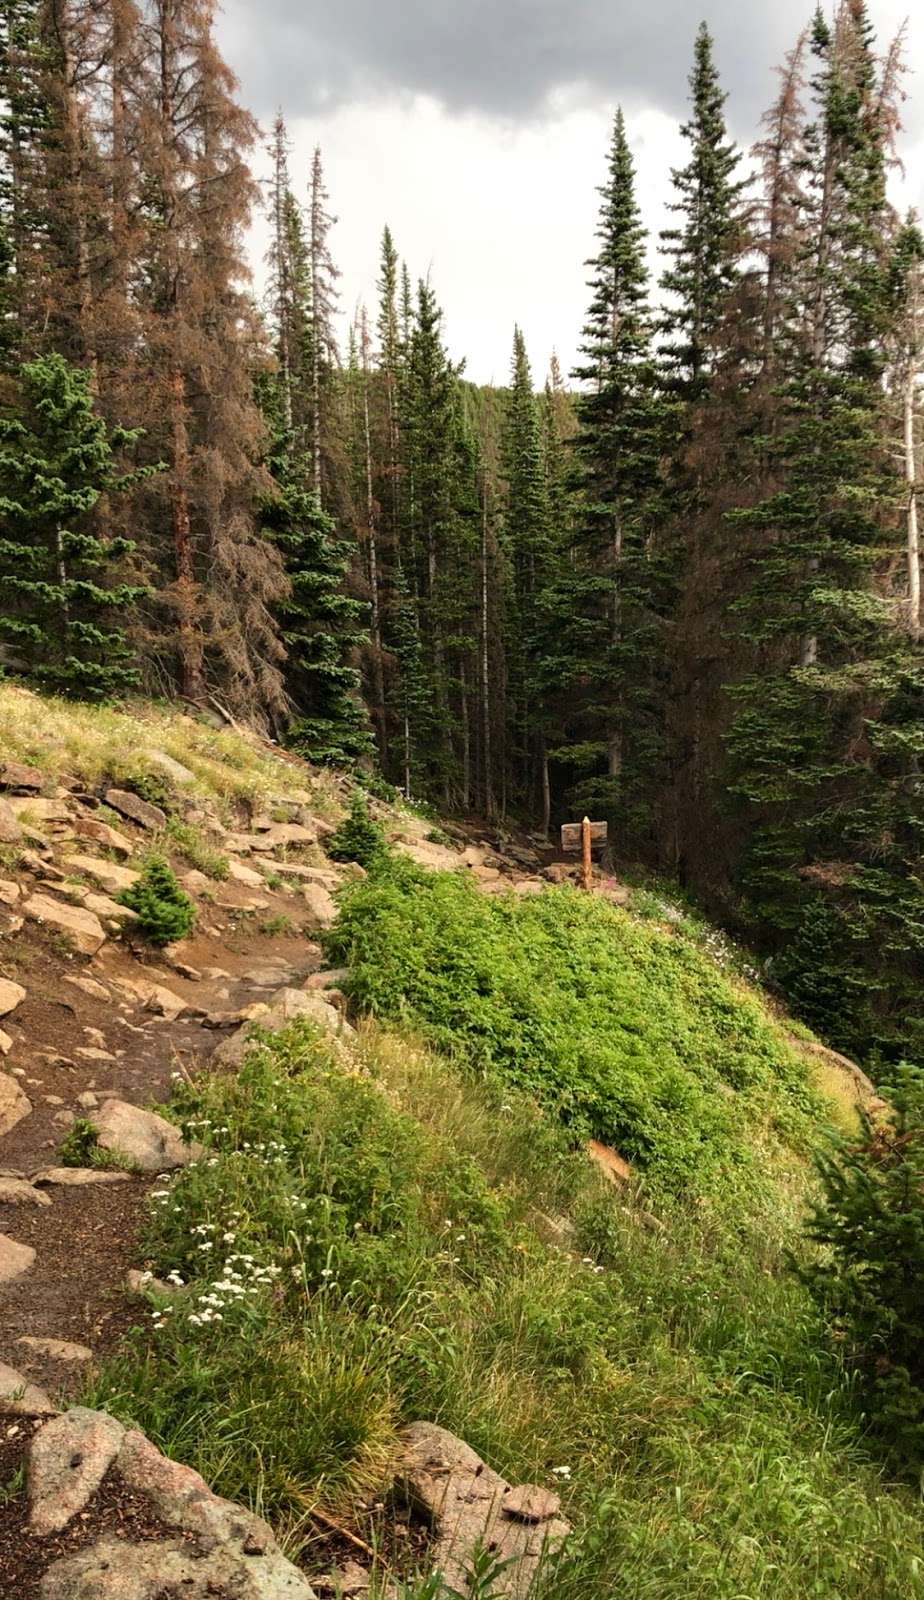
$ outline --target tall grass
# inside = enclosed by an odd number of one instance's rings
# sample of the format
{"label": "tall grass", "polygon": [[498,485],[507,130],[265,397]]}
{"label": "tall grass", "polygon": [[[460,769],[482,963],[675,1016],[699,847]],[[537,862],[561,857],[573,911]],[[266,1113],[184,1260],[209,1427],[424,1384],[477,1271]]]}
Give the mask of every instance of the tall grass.
{"label": "tall grass", "polygon": [[[127,1351],[99,1377],[90,1399],[140,1423],[161,1446],[198,1467],[221,1492],[258,1505],[298,1550],[316,1506],[345,1519],[386,1492],[402,1422],[429,1417],[459,1432],[509,1479],[560,1483],[577,1536],[543,1581],[542,1600],[682,1600],[922,1597],[919,1507],[910,1493],[888,1485],[867,1455],[850,1385],[818,1337],[812,1307],[781,1256],[796,1234],[798,1176],[785,1169],[776,1212],[770,1192],[730,1191],[726,1224],[713,1209],[663,1201],[656,1233],[636,1194],[613,1192],[525,1091],[479,1082],[403,1035],[366,1027],[359,1059],[351,1063],[303,1023],[253,1049],[238,1078],[209,1075],[178,1088],[171,1114],[207,1145],[205,1158],[164,1186],[154,1203],[147,1245],[156,1272],[182,1280],[145,1320]],[[427,1586],[410,1582],[407,1596],[422,1600]]]}

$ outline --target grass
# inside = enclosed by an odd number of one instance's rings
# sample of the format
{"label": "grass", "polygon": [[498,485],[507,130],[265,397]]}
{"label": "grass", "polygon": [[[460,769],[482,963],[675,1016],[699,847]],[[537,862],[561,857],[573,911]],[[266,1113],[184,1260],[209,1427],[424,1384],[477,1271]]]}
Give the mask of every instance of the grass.
{"label": "grass", "polygon": [[137,1169],[132,1161],[118,1152],[103,1148],[98,1141],[98,1130],[90,1119],[77,1117],[58,1148],[58,1157],[63,1166],[133,1172]]}
{"label": "grass", "polygon": [[483,1075],[528,1089],[579,1137],[594,1136],[618,1148],[657,1191],[712,1195],[722,1205],[730,1183],[761,1188],[769,1150],[805,1152],[828,1113],[802,1057],[790,1045],[756,993],[701,945],[698,930],[639,920],[617,906],[565,886],[532,897],[486,896],[460,874],[428,873],[403,862],[391,864],[346,891],[339,919],[324,941],[331,964],[350,966],[349,993],[360,1009],[393,1021],[411,1021],[432,1043]]}
{"label": "grass", "polygon": [[292,935],[295,926],[291,917],[284,913],[278,913],[263,920],[258,926],[257,932],[262,936],[270,938]]}
{"label": "grass", "polygon": [[[565,1557],[546,1576],[541,1600],[608,1600],[616,1592],[641,1600],[906,1600],[924,1595],[917,1497],[887,1483],[866,1450],[850,1384],[819,1338],[813,1307],[783,1257],[797,1239],[799,1200],[791,1173],[781,1173],[777,1200],[730,1195],[726,1225],[686,1204],[660,1208],[665,1232],[653,1238],[631,1193],[616,1196],[525,1091],[480,1082],[408,1037],[367,1026],[355,1067],[303,1022],[253,1049],[238,1078],[210,1074],[178,1088],[171,1113],[209,1148],[206,1157],[157,1192],[145,1247],[155,1271],[180,1281],[125,1352],[96,1378],[87,1398],[139,1423],[162,1448],[197,1467],[219,1492],[261,1507],[294,1553],[305,1543],[314,1505],[349,1519],[357,1501],[385,1491],[402,1422],[429,1417],[459,1432],[512,1481],[559,1482],[577,1534]],[[410,1584],[409,1600],[440,1592]]]}
{"label": "grass", "polygon": [[210,844],[199,828],[176,817],[169,817],[165,832],[169,845],[182,856],[189,865],[215,881],[226,881],[229,873],[229,861],[227,856]]}

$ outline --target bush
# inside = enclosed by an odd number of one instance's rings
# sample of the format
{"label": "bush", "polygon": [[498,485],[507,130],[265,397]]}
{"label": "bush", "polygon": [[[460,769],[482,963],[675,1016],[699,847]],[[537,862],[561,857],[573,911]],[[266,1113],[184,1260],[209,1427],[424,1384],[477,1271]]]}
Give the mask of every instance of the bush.
{"label": "bush", "polygon": [[815,1209],[810,1234],[828,1249],[825,1258],[802,1272],[849,1361],[859,1371],[875,1423],[899,1459],[919,1470],[924,1463],[924,1070],[905,1064],[896,1071],[892,1093],[894,1115],[874,1115],[861,1111],[862,1133],[859,1139],[841,1142],[832,1153],[818,1161],[826,1198]]}
{"label": "bush", "polygon": [[340,917],[324,940],[330,963],[350,967],[349,993],[358,1006],[382,1018],[412,1020],[435,1046],[504,1082],[516,1082],[562,1118],[576,1138],[593,1136],[615,1147],[663,1190],[693,1189],[727,1195],[732,1183],[761,1182],[753,1160],[753,1132],[758,1128],[804,1147],[813,1139],[812,1118],[824,1115],[807,1082],[807,1068],[782,1039],[757,1000],[681,931],[638,922],[620,908],[565,887],[529,897],[486,896],[458,873],[427,873],[407,863],[394,862],[342,896]]}
{"label": "bush", "polygon": [[373,820],[369,813],[368,803],[364,795],[357,791],[352,796],[349,813],[327,843],[326,852],[331,859],[338,861],[353,861],[368,869],[384,859],[387,853],[385,834],[382,825]]}
{"label": "bush", "polygon": [[137,883],[122,892],[118,898],[120,903],[135,911],[139,918],[140,931],[153,945],[164,946],[187,936],[195,924],[195,908],[191,899],[180,886],[172,869],[164,858],[156,856],[150,859]]}

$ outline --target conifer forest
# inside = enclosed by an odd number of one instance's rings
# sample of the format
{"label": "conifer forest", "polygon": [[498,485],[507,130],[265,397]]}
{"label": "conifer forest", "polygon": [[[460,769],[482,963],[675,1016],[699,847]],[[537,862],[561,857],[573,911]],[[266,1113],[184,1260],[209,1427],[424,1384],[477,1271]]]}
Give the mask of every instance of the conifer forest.
{"label": "conifer forest", "polygon": [[[755,149],[736,147],[708,26],[692,42],[683,163],[672,172],[671,226],[649,242],[637,192],[630,117],[615,108],[608,150],[573,182],[600,188],[596,237],[573,239],[576,284],[587,284],[578,367],[531,371],[523,330],[512,327],[507,387],[477,385],[450,355],[438,287],[380,218],[379,274],[342,338],[335,216],[350,198],[329,193],[320,148],[309,172],[294,169],[284,115],[259,128],[217,46],[212,0],[3,0],[0,11],[0,663],[4,675],[76,701],[182,700],[253,727],[317,763],[349,768],[439,810],[547,831],[585,814],[607,820],[614,858],[684,887],[758,953],[766,978],[826,1040],[869,1064],[924,1057],[924,655],[919,518],[924,354],[924,233],[890,201],[907,85],[903,38],[877,37],[865,0],[810,13],[780,68]],[[252,285],[248,228],[261,207],[271,228],[266,293]],[[252,164],[270,147],[272,182],[258,185]]]}

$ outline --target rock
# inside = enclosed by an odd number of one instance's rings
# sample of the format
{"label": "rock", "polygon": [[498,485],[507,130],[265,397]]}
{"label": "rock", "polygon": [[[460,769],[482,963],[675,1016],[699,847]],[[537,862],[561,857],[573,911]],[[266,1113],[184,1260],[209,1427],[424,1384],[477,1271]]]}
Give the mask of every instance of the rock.
{"label": "rock", "polygon": [[94,842],[126,858],[130,857],[134,852],[134,846],[131,840],[109,824],[94,817],[81,817],[76,820],[73,826],[75,836]]}
{"label": "rock", "polygon": [[14,1078],[6,1074],[0,1073],[0,1136],[4,1135],[31,1113],[32,1109],[31,1103]]}
{"label": "rock", "polygon": [[5,1175],[0,1177],[0,1204],[16,1205],[31,1204],[42,1206],[47,1206],[51,1204],[50,1198],[42,1193],[23,1177]]}
{"label": "rock", "polygon": [[84,1345],[44,1337],[22,1336],[16,1341],[18,1346],[26,1347],[27,1353],[50,1361],[77,1364],[85,1364],[93,1360],[93,1351]]}
{"label": "rock", "polygon": [[[540,1499],[546,1492],[531,1485],[515,1490],[462,1441],[437,1424],[416,1423],[406,1430],[396,1486],[431,1520],[435,1534],[434,1562],[450,1587],[466,1593],[466,1568],[477,1545],[489,1546],[499,1563],[507,1563],[495,1580],[493,1593],[525,1600],[546,1550],[557,1548],[571,1531],[568,1523],[557,1517],[557,1496]],[[542,1519],[521,1520],[523,1506],[543,1510]]]}
{"label": "rock", "polygon": [[99,884],[110,894],[116,895],[132,887],[139,879],[139,873],[105,859],[81,854],[68,856],[65,860],[65,866],[72,871],[88,877]]}
{"label": "rock", "polygon": [[45,781],[44,775],[39,769],[11,761],[0,762],[0,787],[20,791],[41,791]]}
{"label": "rock", "polygon": [[213,888],[212,881],[206,875],[197,869],[192,869],[181,877],[182,886],[192,895],[201,895]]}
{"label": "rock", "polygon": [[612,1149],[596,1140],[589,1140],[586,1146],[587,1154],[611,1183],[620,1185],[632,1180],[632,1169],[628,1162]]}
{"label": "rock", "polygon": [[13,1046],[13,1039],[2,1029],[0,1029],[0,1055],[5,1056],[9,1053]]}
{"label": "rock", "polygon": [[36,1258],[36,1252],[32,1247],[21,1244],[4,1234],[0,1234],[0,1285],[14,1281],[30,1270]]}
{"label": "rock", "polygon": [[112,1099],[105,1102],[93,1119],[100,1147],[122,1156],[143,1172],[157,1173],[185,1166],[202,1154],[201,1146],[185,1144],[178,1129],[157,1114],[117,1099]]}
{"label": "rock", "polygon": [[145,1010],[173,1021],[187,1009],[187,1002],[182,998],[169,989],[161,985],[153,985],[150,990],[144,1004]]}
{"label": "rock", "polygon": [[298,823],[275,824],[266,832],[260,836],[258,842],[253,843],[252,848],[262,851],[272,851],[279,847],[307,845],[315,844],[318,839],[318,830],[316,826],[308,826]]}
{"label": "rock", "polygon": [[31,1440],[26,1457],[26,1471],[29,1508],[28,1530],[38,1537],[45,1537],[63,1530],[79,1512],[83,1510],[96,1492],[117,1455],[125,1435],[125,1429],[116,1419],[104,1413],[76,1407],[45,1424]]}
{"label": "rock", "polygon": [[117,1057],[109,1050],[95,1046],[75,1047],[74,1054],[83,1060],[93,1062],[110,1063],[116,1061]]}
{"label": "rock", "polygon": [[334,1596],[338,1600],[352,1600],[356,1597],[368,1595],[371,1589],[371,1573],[354,1561],[348,1560],[342,1568],[323,1578],[312,1580],[317,1593],[322,1596]]}
{"label": "rock", "polygon": [[195,774],[188,768],[165,752],[158,749],[152,749],[144,751],[144,759],[163,772],[174,782],[182,786],[186,786],[195,782]]}
{"label": "rock", "polygon": [[346,968],[328,969],[311,974],[304,983],[304,989],[309,991],[333,988],[340,988],[349,979],[350,970]]}
{"label": "rock", "polygon": [[228,859],[228,877],[235,882],[251,888],[264,888],[266,883],[263,875],[233,858]]}
{"label": "rock", "polygon": [[[334,1007],[318,993],[283,987],[273,996],[265,1012],[259,1017],[257,1025],[261,1031],[272,1033],[280,1031],[296,1019],[304,1018],[318,1025],[338,1038],[355,1037],[355,1032]],[[215,1050],[214,1059],[227,1065],[239,1065],[251,1044],[251,1025],[247,1024]]]}
{"label": "rock", "polygon": [[0,1017],[8,1015],[26,998],[27,991],[22,985],[0,977]]}
{"label": "rock", "polygon": [[25,825],[36,825],[43,826],[50,823],[66,823],[70,821],[71,815],[67,807],[60,799],[41,796],[25,796],[11,803],[15,816]]}
{"label": "rock", "polygon": [[307,883],[303,886],[302,892],[308,912],[315,928],[326,929],[332,926],[337,917],[337,907],[329,891],[319,884]]}
{"label": "rock", "polygon": [[108,806],[146,829],[161,830],[166,826],[167,816],[161,808],[146,801],[132,792],[114,788],[108,790],[105,795],[105,801]]}
{"label": "rock", "polygon": [[106,1002],[111,1000],[110,991],[102,984],[96,980],[87,976],[79,974],[65,974],[65,981],[78,989],[89,997]]}
{"label": "rock", "polygon": [[282,877],[294,877],[306,882],[319,884],[329,890],[337,889],[343,880],[341,873],[332,869],[314,867],[298,862],[274,861],[266,864],[266,868]]}
{"label": "rock", "polygon": [[242,975],[241,981],[253,987],[275,989],[296,978],[295,970],[285,962],[277,965],[269,965],[252,969]]}
{"label": "rock", "polygon": [[181,1597],[185,1600],[215,1600],[215,1596],[232,1600],[316,1600],[309,1582],[274,1545],[256,1558],[239,1544],[218,1545],[203,1555],[184,1540],[156,1540],[136,1545],[107,1534],[90,1546],[56,1561],[46,1572],[39,1592],[40,1600],[163,1600],[167,1595]]}
{"label": "rock", "polygon": [[461,864],[461,857],[455,850],[443,845],[424,840],[397,840],[394,847],[397,852],[408,857],[419,865],[432,870],[456,870]]}
{"label": "rock", "polygon": [[543,869],[542,876],[548,881],[557,885],[572,881],[575,874],[575,869],[566,863],[554,862]]}
{"label": "rock", "polygon": [[503,1506],[504,1515],[524,1523],[537,1524],[548,1521],[557,1516],[561,1508],[561,1498],[557,1493],[535,1485],[524,1485],[510,1490],[504,1499]]}
{"label": "rock", "polygon": [[144,1297],[150,1290],[165,1296],[169,1296],[174,1292],[169,1284],[153,1275],[149,1270],[131,1269],[126,1273],[125,1284],[126,1291],[133,1295]]}
{"label": "rock", "polygon": [[106,935],[97,917],[82,907],[76,907],[54,901],[49,896],[37,893],[30,896],[23,907],[26,916],[64,935],[80,954],[93,955],[105,941]]}
{"label": "rock", "polygon": [[10,1414],[30,1416],[55,1416],[56,1409],[45,1392],[31,1383],[20,1373],[6,1363],[0,1362],[0,1414]]}
{"label": "rock", "polygon": [[62,882],[66,877],[66,873],[49,860],[43,860],[41,856],[32,851],[24,851],[20,857],[20,863],[22,867],[45,881],[52,882]]}
{"label": "rock", "polygon": [[131,1175],[127,1172],[71,1167],[50,1167],[37,1170],[32,1177],[32,1183],[37,1186],[62,1187],[81,1187],[99,1184],[110,1184],[130,1181]]}
{"label": "rock", "polygon": [[92,1091],[87,1091],[80,1093],[77,1097],[77,1103],[80,1108],[84,1110],[93,1110],[97,1108],[99,1104],[97,1095]]}
{"label": "rock", "polygon": [[254,1002],[249,1005],[232,1011],[215,1011],[207,1014],[203,1019],[203,1026],[210,1029],[220,1029],[230,1027],[238,1027],[248,1022],[257,1021],[268,1012],[269,1008],[265,1002]]}
{"label": "rock", "polygon": [[[18,883],[12,880],[0,879],[0,903],[10,907],[15,906],[20,899],[21,891]],[[0,833],[0,842],[2,842],[2,833]]]}
{"label": "rock", "polygon": [[20,842],[24,833],[12,807],[7,800],[0,798],[0,844],[15,844]]}

